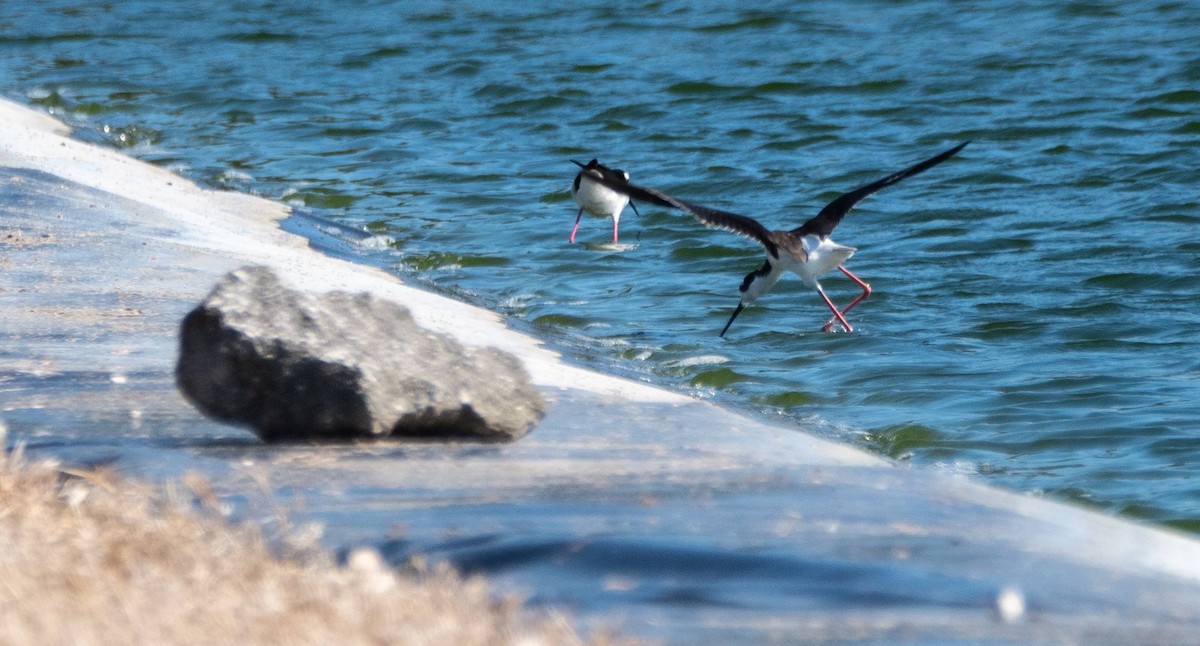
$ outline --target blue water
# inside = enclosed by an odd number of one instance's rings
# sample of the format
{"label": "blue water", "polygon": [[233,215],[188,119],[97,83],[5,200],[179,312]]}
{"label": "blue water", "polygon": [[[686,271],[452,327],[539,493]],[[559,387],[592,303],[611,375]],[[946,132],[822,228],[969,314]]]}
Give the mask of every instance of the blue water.
{"label": "blue water", "polygon": [[[906,461],[959,471],[1002,486],[1095,505],[1104,510],[1200,531],[1200,4],[1191,2],[773,2],[742,10],[727,3],[421,3],[258,2],[227,7],[142,1],[92,4],[0,1],[0,94],[45,108],[77,127],[77,136],[111,145],[210,185],[257,193],[379,236],[388,243],[361,253],[406,278],[499,310],[581,361],[763,414]],[[596,158],[629,171],[634,180],[700,203],[752,215],[773,228],[794,228],[840,193],[969,139],[974,142],[956,158],[864,201],[838,228],[835,239],[861,249],[848,265],[876,289],[850,316],[855,334],[821,334],[827,312],[815,294],[789,279],[738,318],[726,339],[718,338],[743,276],[762,262],[754,243],[647,204],[624,214],[621,247],[606,246],[608,222],[585,218],[577,245],[566,244],[575,211],[567,191],[578,161]],[[824,284],[839,303],[854,297],[855,286],[834,274]]]}

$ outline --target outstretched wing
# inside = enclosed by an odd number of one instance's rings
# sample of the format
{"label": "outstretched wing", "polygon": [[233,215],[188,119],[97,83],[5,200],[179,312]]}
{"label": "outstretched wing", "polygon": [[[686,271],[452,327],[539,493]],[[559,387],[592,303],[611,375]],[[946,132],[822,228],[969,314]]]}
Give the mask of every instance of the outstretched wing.
{"label": "outstretched wing", "polygon": [[778,257],[778,249],[769,231],[762,224],[750,217],[707,207],[673,197],[655,189],[636,187],[645,195],[642,199],[663,206],[674,207],[691,215],[708,227],[725,230],[751,239],[761,244],[772,257]]}
{"label": "outstretched wing", "polygon": [[724,230],[747,237],[760,243],[771,257],[777,258],[779,254],[777,246],[773,240],[769,231],[757,221],[747,216],[719,210],[672,198],[676,207],[692,215],[698,220],[709,227]]}
{"label": "outstretched wing", "polygon": [[681,210],[688,213],[707,226],[728,231],[754,240],[762,245],[772,257],[778,257],[778,248],[771,238],[770,232],[756,220],[746,216],[710,208],[673,197],[655,189],[639,186],[631,183],[627,180],[623,171],[609,169],[592,161],[588,166],[572,160],[576,165],[580,166],[590,179],[617,192],[627,195],[632,199]]}
{"label": "outstretched wing", "polygon": [[791,232],[796,235],[801,236],[812,234],[823,238],[829,236],[842,219],[857,203],[876,192],[907,177],[920,173],[944,161],[959,152],[970,142],[968,141],[931,158],[872,183],[841,195],[823,208],[818,215],[806,222],[800,227]]}

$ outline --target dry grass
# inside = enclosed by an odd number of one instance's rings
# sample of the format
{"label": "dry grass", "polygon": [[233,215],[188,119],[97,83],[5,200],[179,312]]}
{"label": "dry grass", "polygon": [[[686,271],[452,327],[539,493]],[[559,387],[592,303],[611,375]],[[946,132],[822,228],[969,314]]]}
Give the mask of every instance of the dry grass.
{"label": "dry grass", "polygon": [[[18,451],[7,457],[0,442],[0,643],[9,644],[570,644],[585,643],[561,617],[531,615],[515,600],[497,601],[481,579],[463,577],[441,566],[413,575],[399,574],[385,565],[373,550],[359,550],[341,567],[321,553],[279,559],[254,528],[233,527],[205,507],[202,482],[176,488],[186,496],[132,482],[107,471],[69,472],[48,464],[25,464]],[[603,636],[589,643],[609,643]]]}

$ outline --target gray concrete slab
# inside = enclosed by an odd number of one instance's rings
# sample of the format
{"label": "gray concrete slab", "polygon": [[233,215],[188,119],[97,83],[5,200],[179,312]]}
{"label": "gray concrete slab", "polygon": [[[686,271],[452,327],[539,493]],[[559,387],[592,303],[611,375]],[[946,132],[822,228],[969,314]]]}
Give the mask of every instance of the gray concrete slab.
{"label": "gray concrete slab", "polygon": [[[1188,643],[1200,626],[1200,542],[1052,501],[996,490],[946,473],[894,466],[872,455],[660,389],[569,365],[536,340],[512,330],[495,314],[404,285],[382,271],[316,252],[307,241],[284,231],[285,207],[243,195],[205,191],[170,173],[68,138],[60,124],[20,106],[0,101],[0,417],[9,428],[8,443],[23,442],[31,452],[78,463],[111,463],[137,476],[164,481],[194,469],[212,477],[220,493],[236,504],[263,491],[292,509],[297,520],[320,520],[331,549],[373,543],[398,564],[419,553],[447,559],[543,603],[575,611],[582,621],[674,643]],[[550,402],[548,416],[528,437],[508,445],[385,443],[340,446],[262,445],[249,432],[207,421],[181,399],[172,380],[179,322],[223,272],[250,263],[271,264],[297,286],[371,292],[407,305],[422,325],[454,335],[468,345],[496,345],[519,355]],[[1014,621],[1004,621],[996,603],[1023,598],[1028,609]]]}

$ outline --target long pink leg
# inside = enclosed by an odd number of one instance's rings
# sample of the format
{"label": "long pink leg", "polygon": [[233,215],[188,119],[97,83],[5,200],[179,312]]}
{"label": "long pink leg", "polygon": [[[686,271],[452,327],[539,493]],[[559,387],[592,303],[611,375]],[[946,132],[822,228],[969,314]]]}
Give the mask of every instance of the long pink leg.
{"label": "long pink leg", "polygon": [[[843,266],[839,266],[838,269],[863,289],[861,294],[841,310],[842,315],[848,312],[855,306],[871,295],[872,291],[870,285],[863,281]],[[836,319],[832,319],[821,329],[826,332],[830,331]]]}
{"label": "long pink leg", "polygon": [[618,243],[618,226],[619,220],[615,218],[613,220],[613,243],[616,244]]}
{"label": "long pink leg", "polygon": [[578,212],[576,220],[569,239],[569,243],[574,243],[577,231],[581,218],[583,212],[583,208],[581,207]]}
{"label": "long pink leg", "polygon": [[856,305],[870,296],[872,292],[870,285],[863,281],[843,266],[839,266],[838,269],[859,286],[863,291],[859,296],[841,310],[843,315]]}
{"label": "long pink leg", "polygon": [[[846,320],[843,314],[836,307],[826,294],[819,284],[816,287],[818,292],[831,311],[833,312],[835,318],[843,327],[848,332],[852,332],[853,328]],[[823,328],[823,331],[829,331],[832,326],[832,321]]]}

